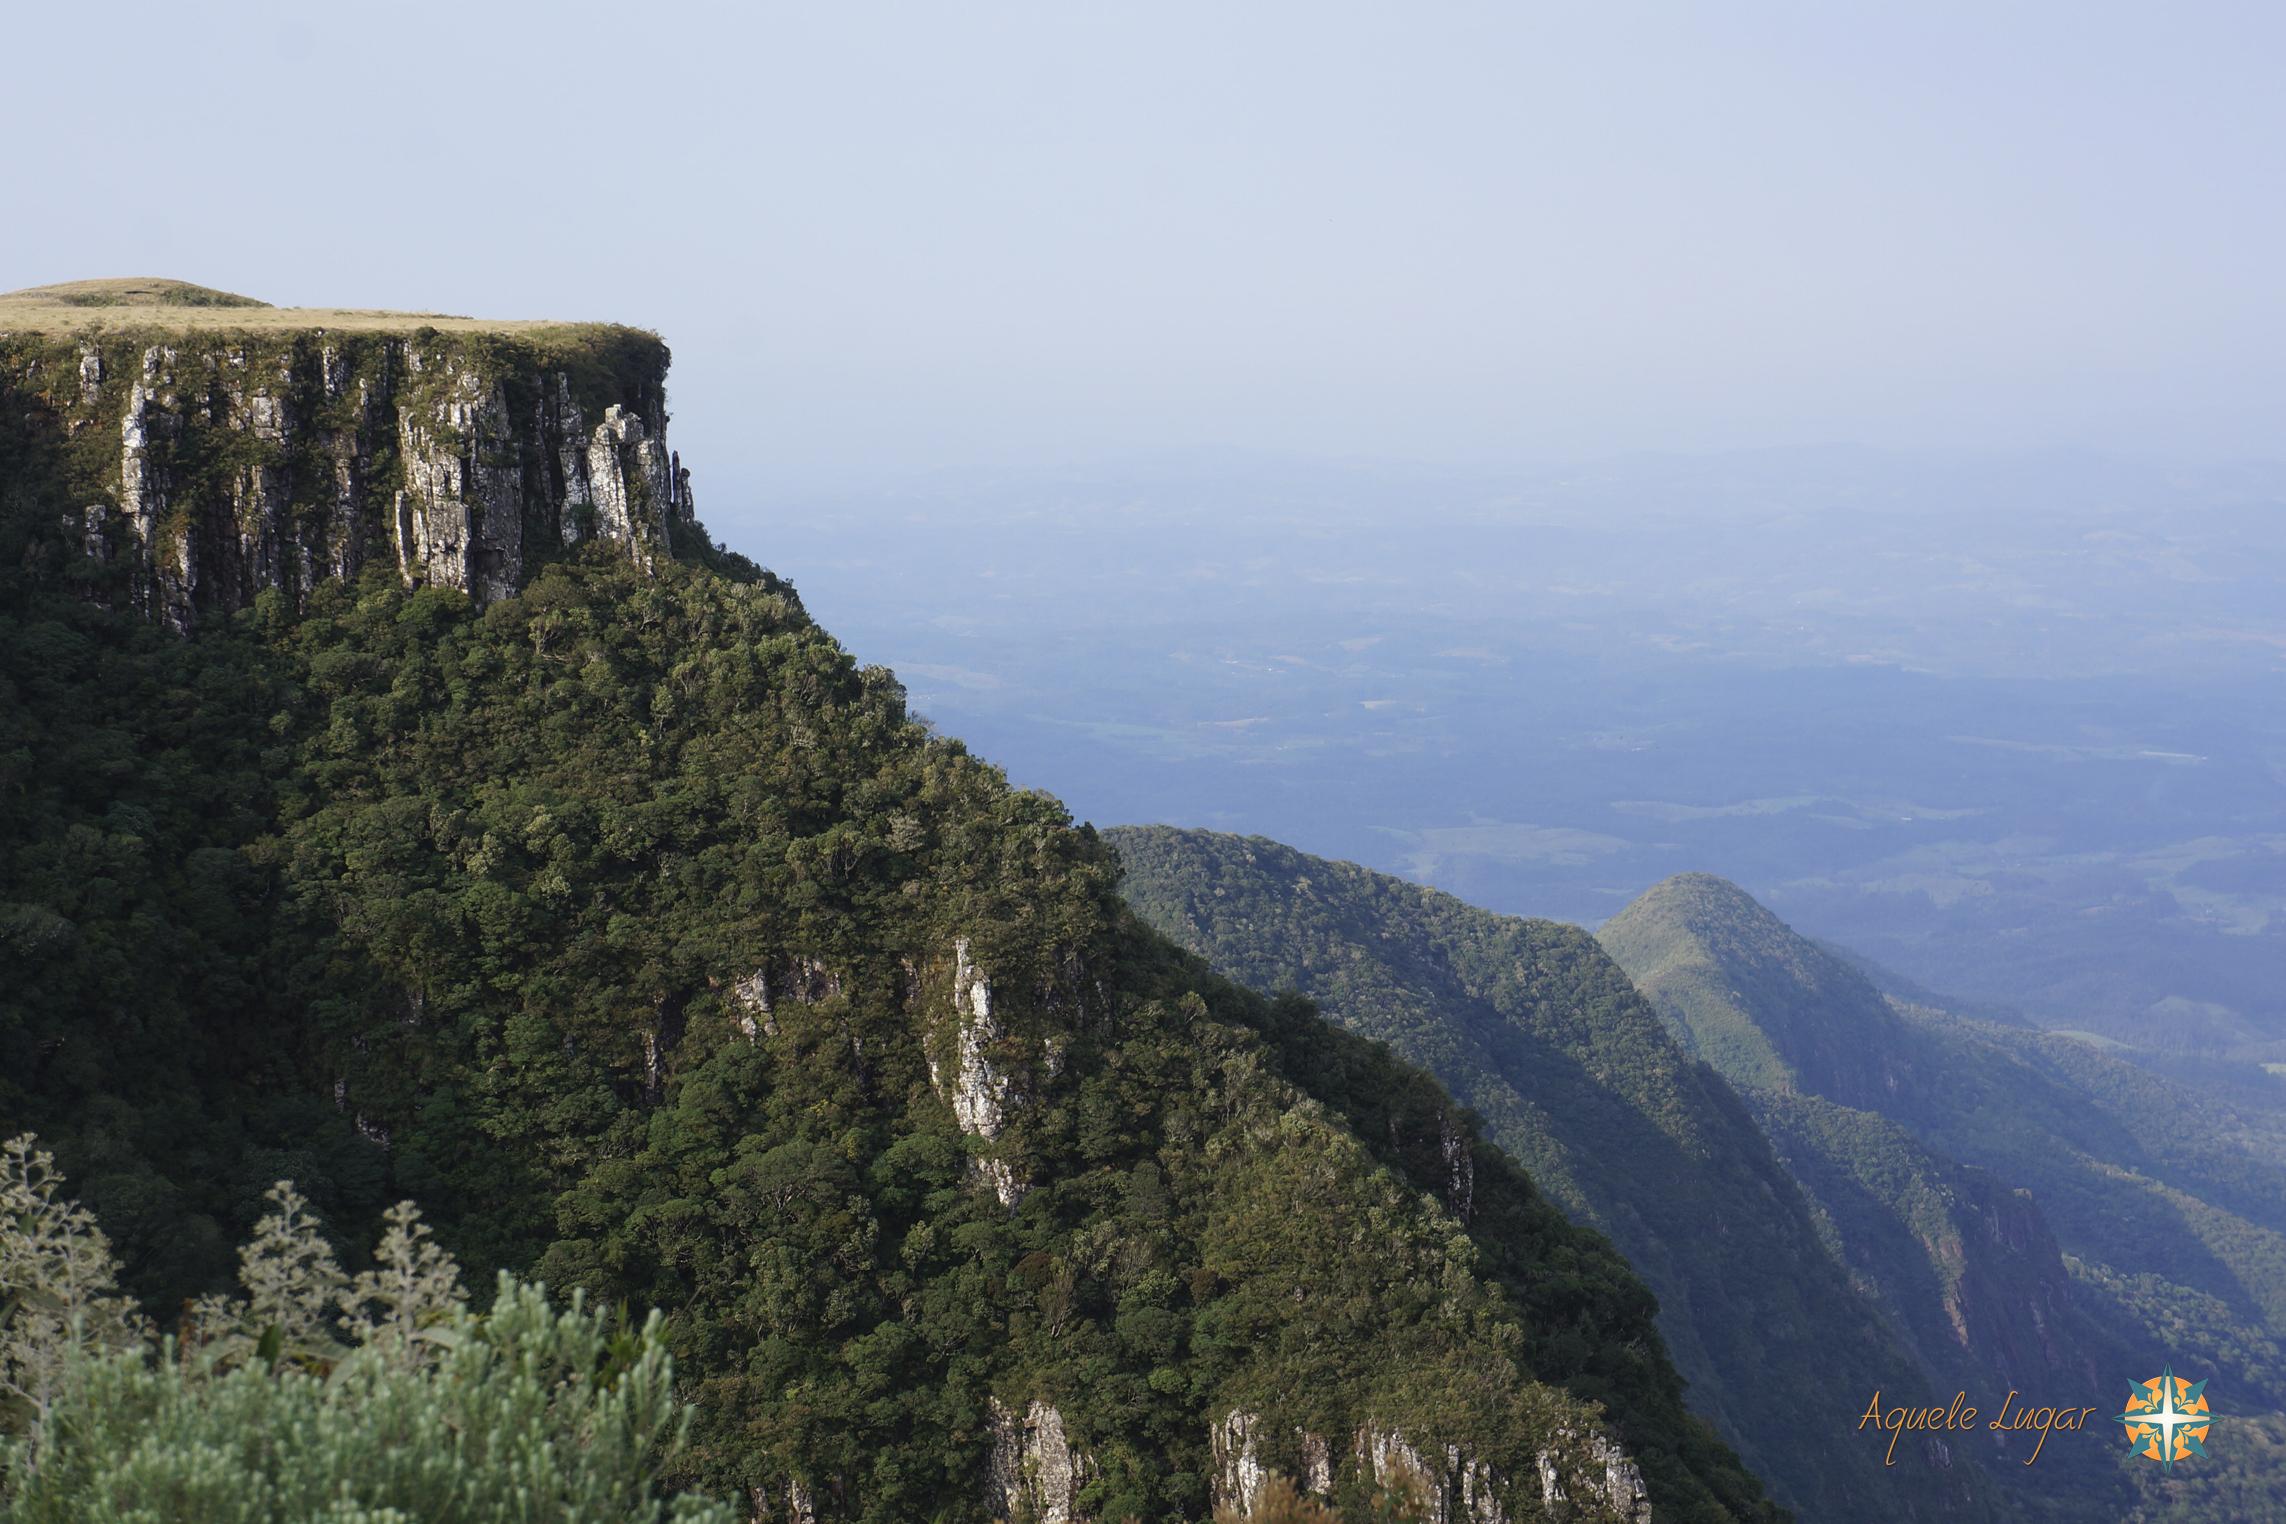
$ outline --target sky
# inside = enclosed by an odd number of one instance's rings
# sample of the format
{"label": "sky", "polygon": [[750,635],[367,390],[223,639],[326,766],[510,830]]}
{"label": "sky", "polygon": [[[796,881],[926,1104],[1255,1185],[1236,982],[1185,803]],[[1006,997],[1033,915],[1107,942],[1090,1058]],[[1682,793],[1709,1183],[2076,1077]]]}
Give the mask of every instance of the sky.
{"label": "sky", "polygon": [[674,428],[709,515],[792,481],[1086,461],[1225,447],[1308,458],[1481,462],[1844,443],[1928,450],[2106,449],[2166,458],[2272,457],[2286,393],[2285,9],[2271,4],[1731,0],[1675,4],[1009,3],[185,5],[18,6],[4,26],[16,151],[0,162],[0,289],[105,274],[175,275],[280,302],[620,320],[658,329],[675,349]]}

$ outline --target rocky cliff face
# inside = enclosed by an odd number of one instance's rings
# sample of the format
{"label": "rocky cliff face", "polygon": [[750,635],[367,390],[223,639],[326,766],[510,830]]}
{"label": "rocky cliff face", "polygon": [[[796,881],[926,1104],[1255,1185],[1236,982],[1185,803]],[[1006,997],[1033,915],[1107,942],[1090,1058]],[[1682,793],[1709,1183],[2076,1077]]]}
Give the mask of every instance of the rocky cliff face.
{"label": "rocky cliff face", "polygon": [[387,563],[410,584],[459,588],[484,601],[514,592],[539,563],[588,537],[619,544],[642,565],[671,552],[694,523],[688,474],[665,444],[665,345],[631,329],[583,327],[512,336],[478,332],[136,330],[79,335],[0,333],[0,396],[25,460],[21,475],[52,501],[68,549],[109,570],[90,582],[181,631],[274,589],[299,603],[316,582]]}
{"label": "rocky cliff face", "polygon": [[1758,1094],[1751,1099],[1782,1156],[1809,1192],[1855,1285],[1888,1310],[1941,1384],[1962,1382],[2069,1395],[2103,1393],[2095,1353],[2105,1342],[2072,1298],[2069,1277],[2054,1235],[2030,1192],[2013,1189],[1987,1170],[1960,1164],[1919,1143],[1908,1130],[1883,1118],[1811,1097]]}
{"label": "rocky cliff face", "polygon": [[[993,1013],[991,981],[972,961],[970,940],[961,938],[955,948],[949,1057],[932,1061],[932,1081],[952,1109],[962,1132],[989,1147],[1004,1131],[1010,1109],[1019,1099],[1018,1079],[994,1057],[1005,1035]],[[981,1153],[970,1158],[971,1178],[991,1189],[1004,1208],[1018,1206],[1028,1186],[1006,1160]]]}
{"label": "rocky cliff face", "polygon": [[1088,1456],[1070,1441],[1062,1413],[1054,1406],[1033,1400],[1021,1414],[993,1399],[988,1406],[992,1443],[986,1470],[983,1505],[993,1519],[1030,1520],[1040,1524],[1083,1524],[1078,1497],[1095,1469]]}
{"label": "rocky cliff face", "polygon": [[1216,1508],[1244,1514],[1256,1509],[1274,1472],[1286,1475],[1306,1496],[1332,1497],[1344,1473],[1356,1482],[1353,1493],[1408,1495],[1416,1499],[1425,1524],[1503,1524],[1532,1515],[1534,1501],[1547,1517],[1648,1524],[1653,1514],[1640,1468],[1608,1435],[1562,1427],[1533,1458],[1533,1474],[1524,1483],[1511,1482],[1493,1466],[1454,1445],[1424,1449],[1403,1432],[1370,1423],[1358,1429],[1344,1458],[1323,1437],[1298,1427],[1280,1433],[1255,1412],[1234,1409],[1211,1429],[1211,1492]]}

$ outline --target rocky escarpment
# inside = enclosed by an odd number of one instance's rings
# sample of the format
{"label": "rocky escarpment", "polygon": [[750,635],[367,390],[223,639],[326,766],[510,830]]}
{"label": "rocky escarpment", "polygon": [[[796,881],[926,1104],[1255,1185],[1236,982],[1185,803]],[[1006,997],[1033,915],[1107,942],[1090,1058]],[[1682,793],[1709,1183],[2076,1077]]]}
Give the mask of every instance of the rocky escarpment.
{"label": "rocky escarpment", "polygon": [[665,444],[667,348],[650,334],[596,325],[510,334],[441,330],[408,322],[407,329],[146,329],[0,333],[0,394],[16,489],[38,495],[63,534],[54,548],[98,594],[129,602],[179,631],[276,589],[298,605],[316,582],[386,563],[410,584],[459,588],[484,601],[513,593],[539,564],[589,537],[618,544],[641,565],[673,552],[694,524],[688,474]]}
{"label": "rocky escarpment", "polygon": [[1273,1473],[1287,1474],[1304,1494],[1333,1498],[1345,1480],[1364,1495],[1408,1494],[1416,1499],[1427,1524],[1505,1524],[1535,1515],[1534,1503],[1549,1516],[1648,1524],[1653,1514],[1639,1467],[1605,1434],[1561,1426],[1533,1458],[1533,1475],[1520,1481],[1503,1476],[1496,1467],[1452,1444],[1425,1449],[1400,1430],[1369,1424],[1357,1430],[1344,1458],[1321,1436],[1299,1427],[1281,1431],[1250,1410],[1232,1410],[1211,1430],[1212,1490],[1216,1506],[1244,1513],[1254,1509]]}
{"label": "rocky escarpment", "polygon": [[[1546,1421],[1536,1445],[1495,1458],[1477,1448],[1483,1438],[1450,1429],[1450,1415],[1421,1410],[1421,1393],[1401,1379],[1360,1389],[1358,1406],[1314,1402],[1306,1412],[1269,1403],[1209,1406],[1222,1415],[1204,1425],[1206,1502],[1245,1514],[1261,1501],[1272,1477],[1284,1476],[1304,1493],[1350,1509],[1387,1495],[1416,1498],[1426,1524],[1502,1524],[1542,1516],[1643,1524],[1652,1516],[1648,1487],[1639,1466],[1607,1428],[1586,1410]],[[899,1005],[926,1055],[928,1084],[965,1143],[963,1185],[1014,1218],[1034,1188],[1032,1173],[1009,1153],[1014,1131],[1048,1102],[1065,1068],[1068,1037],[1028,1037],[999,1006],[976,939],[960,936],[938,958],[900,961]],[[985,1401],[986,1448],[975,1492],[988,1517],[1051,1524],[1106,1524],[1099,1442],[1085,1415],[1036,1395],[1008,1400],[996,1394]],[[893,1059],[861,1036],[848,996],[865,981],[810,954],[775,958],[716,984],[739,1042],[816,1051],[846,1049],[861,1074]],[[1456,1109],[1443,1102],[1411,1122],[1428,1170],[1419,1184],[1454,1229],[1466,1228],[1477,1191],[1476,1142]],[[785,1477],[754,1492],[757,1519],[814,1520],[817,1497],[847,1493],[850,1478],[828,1472],[816,1485]]]}

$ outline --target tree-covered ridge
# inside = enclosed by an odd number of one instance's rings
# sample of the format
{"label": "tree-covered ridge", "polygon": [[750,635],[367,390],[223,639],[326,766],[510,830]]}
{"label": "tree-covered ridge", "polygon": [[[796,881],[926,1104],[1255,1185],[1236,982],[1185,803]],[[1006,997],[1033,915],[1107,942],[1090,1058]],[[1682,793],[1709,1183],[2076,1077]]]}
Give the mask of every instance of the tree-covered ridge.
{"label": "tree-covered ridge", "polygon": [[1590,936],[1574,927],[1494,915],[1433,890],[1259,839],[1146,826],[1106,832],[1123,861],[1123,891],[1143,918],[1232,977],[1261,990],[1297,990],[1320,1002],[1328,1018],[1432,1070],[1573,1215],[1606,1231],[1661,1298],[1661,1327],[1691,1383],[1694,1405],[1715,1419],[1763,1474],[1810,1516],[1880,1516],[1958,1517],[1974,1512],[1983,1491],[1966,1471],[1930,1471],[1923,1456],[1885,1472],[1878,1454],[1839,1444],[1802,1445],[1799,1412],[1859,1413],[1870,1390],[1912,1385],[1921,1375],[1878,1311],[1855,1295],[1822,1243],[1808,1205],[1726,1083],[1678,1051],[1659,1019]]}
{"label": "tree-covered ridge", "polygon": [[[2093,1365],[2086,1401],[2105,1402],[2123,1350],[2211,1373],[2247,1411],[2277,1407],[2282,1386],[2278,1341],[2286,1282],[2286,1137],[2276,1113],[2207,1097],[2077,1040],[1880,996],[1855,968],[1796,934],[1733,884],[1689,874],[1651,889],[1601,930],[1601,939],[1686,1040],[1753,1029],[1768,1043],[1788,1081],[1772,1087],[1751,1064],[1733,1074],[1859,1264],[1879,1264],[1890,1295],[1921,1303],[1906,1321],[1926,1326],[1979,1299],[1972,1263],[1954,1246],[1991,1238],[2013,1252],[1990,1262],[2045,1314],[2036,1326],[2052,1349],[2013,1347],[1996,1333],[1960,1343],[1965,1355],[2042,1358],[2061,1380]],[[2052,1272],[2026,1273],[2050,1256],[2049,1229],[2069,1277],[2067,1307],[2057,1307]],[[2254,1473],[2220,1487],[2233,1497],[2249,1486],[2278,1506],[2286,1500]],[[1849,1068],[1822,1065],[1817,1055],[1854,1049]],[[2098,1469],[2084,1484],[2095,1490],[2113,1481]]]}
{"label": "tree-covered ridge", "polygon": [[[1717,947],[1777,944],[1840,998],[1821,1004],[1807,984],[1779,997],[1804,1012],[1818,1042],[1856,1046],[1901,1083],[1859,1097],[1863,1107],[1899,1123],[1933,1150],[2030,1190],[2066,1252],[2115,1272],[2159,1274],[2183,1288],[2223,1297],[2247,1326],[2275,1332],[2286,1325],[2286,1141],[2277,1114],[2232,1107],[2068,1038],[1881,999],[1858,973],[1796,934],[1733,885],[1669,880],[1606,924],[1599,936],[1673,1023],[1686,1027],[1720,1005],[1725,1022],[1753,1022],[1769,987],[1741,977]],[[2272,1368],[2233,1370],[2233,1378],[2277,1394],[2280,1371]]]}
{"label": "tree-covered ridge", "polygon": [[828,1519],[964,1519],[1033,1504],[1046,1409],[1070,1445],[1071,1502],[1083,1517],[1202,1517],[1230,1460],[1209,1436],[1247,1414],[1261,1463],[1298,1468],[1320,1440],[1338,1501],[1359,1508],[1393,1468],[1419,1461],[1441,1486],[1494,1491],[1515,1518],[1538,1506],[1544,1458],[1582,1519],[1635,1511],[1606,1431],[1634,1458],[1661,1520],[1765,1517],[1759,1486],[1684,1408],[1645,1292],[1601,1238],[1570,1226],[1425,1077],[1313,1016],[1222,983],[1137,926],[1113,894],[1114,858],[1091,834],[911,718],[889,674],[858,667],[773,579],[577,557],[487,608],[383,574],[318,584],[298,614],[277,597],[182,641],[13,572],[0,627],[0,931],[19,976],[0,992],[0,1116],[49,1136],[122,1250],[128,1284],[158,1310],[218,1284],[269,1180],[291,1176],[354,1242],[394,1197],[413,1196],[472,1271],[539,1270],[554,1284],[662,1307],[698,1408],[685,1481]]}
{"label": "tree-covered ridge", "polygon": [[[1634,902],[1598,936],[1643,989],[1656,989],[1676,1037],[1734,1083],[1753,1088],[1805,1092],[1860,1106],[1919,1083],[1919,1047],[1883,998],[1861,975],[1752,905],[1735,886],[1710,874],[1686,873],[1665,880]],[[1649,928],[1680,922],[1693,928],[1689,936],[1662,936]]]}

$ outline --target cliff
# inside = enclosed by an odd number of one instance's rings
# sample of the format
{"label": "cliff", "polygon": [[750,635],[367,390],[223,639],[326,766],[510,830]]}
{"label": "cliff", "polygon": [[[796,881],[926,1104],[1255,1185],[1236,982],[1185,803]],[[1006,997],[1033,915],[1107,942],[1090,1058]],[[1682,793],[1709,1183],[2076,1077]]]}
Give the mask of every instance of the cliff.
{"label": "cliff", "polygon": [[1718,1524],[1778,1517],[1738,1459],[1687,1412],[1646,1291],[1602,1238],[1572,1226],[1427,1078],[1300,1007],[1231,988],[1125,915],[1099,838],[908,713],[893,675],[853,661],[777,578],[684,534],[689,498],[662,443],[664,349],[640,333],[256,308],[223,294],[166,286],[10,305],[0,443],[0,1051],[0,1113],[52,1140],[119,1249],[130,1290],[163,1316],[228,1279],[250,1181],[290,1175],[349,1237],[410,1196],[473,1276],[508,1268],[606,1305],[662,1307],[695,1414],[677,1483],[741,1497],[757,1518],[886,1524],[917,1518],[1199,1519],[1283,1469],[1354,1516],[1384,1487],[1418,1485],[1439,1524],[1532,1518]]}
{"label": "cliff", "polygon": [[696,533],[688,474],[665,444],[667,347],[652,334],[605,324],[490,323],[438,315],[272,307],[178,281],[85,282],[0,296],[0,454],[16,503],[50,532],[32,552],[66,566],[96,595],[130,603],[179,631],[274,588],[300,606],[314,582],[392,564],[407,584],[462,588],[482,602],[515,591],[537,567],[587,538],[613,542],[644,566]]}
{"label": "cliff", "polygon": [[2126,1353],[2076,1302],[2058,1244],[2030,1192],[2012,1188],[1988,1170],[1960,1164],[1920,1143],[1906,1128],[1877,1115],[1804,1094],[1754,1092],[1753,1104],[1780,1155],[1815,1202],[1831,1247],[1859,1288],[1901,1326],[1937,1387],[2083,1394],[2092,1402],[2105,1393],[2105,1377]]}

